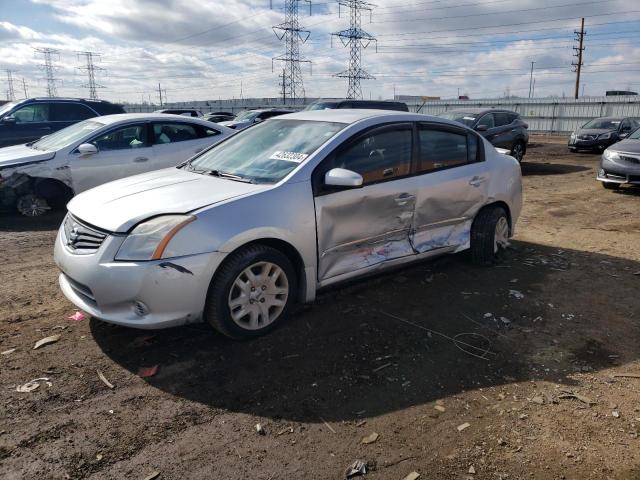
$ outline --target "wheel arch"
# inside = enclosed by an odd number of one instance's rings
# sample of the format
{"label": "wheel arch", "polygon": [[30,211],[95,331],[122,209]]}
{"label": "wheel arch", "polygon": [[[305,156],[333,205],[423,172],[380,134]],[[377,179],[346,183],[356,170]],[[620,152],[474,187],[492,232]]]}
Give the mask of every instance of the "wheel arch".
{"label": "wheel arch", "polygon": [[509,224],[509,231],[511,236],[513,233],[513,226],[511,210],[508,204],[501,200],[497,200],[485,205],[480,209],[479,209],[474,218],[474,223],[480,212],[496,207],[500,207],[504,209],[507,215],[507,219]]}

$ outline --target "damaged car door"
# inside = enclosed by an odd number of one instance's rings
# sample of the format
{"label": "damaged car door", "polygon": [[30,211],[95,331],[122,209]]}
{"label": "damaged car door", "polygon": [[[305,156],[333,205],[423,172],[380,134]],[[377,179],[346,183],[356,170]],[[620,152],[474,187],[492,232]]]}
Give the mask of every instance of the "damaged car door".
{"label": "damaged car door", "polygon": [[71,173],[75,194],[110,181],[144,172],[150,170],[148,163],[153,160],[153,151],[148,141],[148,124],[144,122],[118,126],[105,133],[101,133],[96,137],[88,141],[84,145],[89,144],[95,146],[95,152],[82,152],[82,144],[72,151],[70,155]]}
{"label": "damaged car door", "polygon": [[471,225],[476,212],[487,202],[489,177],[490,173],[488,166],[484,159],[483,143],[477,134],[452,126],[421,123],[418,126],[418,188],[415,214],[411,236],[412,245],[419,254],[436,249],[455,249],[469,245]]}
{"label": "damaged car door", "polygon": [[[356,135],[354,139],[329,156],[314,172],[314,187],[318,249],[318,277],[320,281],[382,263],[388,260],[415,254],[408,238],[415,206],[416,190],[410,177],[413,153],[413,127],[409,122],[378,127]],[[324,184],[325,173],[335,168],[344,169],[362,175],[362,187],[334,187]]]}

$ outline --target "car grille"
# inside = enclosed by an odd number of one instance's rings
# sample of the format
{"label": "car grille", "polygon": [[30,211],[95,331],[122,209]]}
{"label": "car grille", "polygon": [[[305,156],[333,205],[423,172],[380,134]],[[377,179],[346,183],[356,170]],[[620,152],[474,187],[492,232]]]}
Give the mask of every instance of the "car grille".
{"label": "car grille", "polygon": [[623,160],[623,161],[631,164],[640,165],[640,158],[626,155],[620,155],[620,159]]}
{"label": "car grille", "polygon": [[99,248],[107,236],[107,234],[86,225],[70,215],[67,215],[64,221],[64,242],[66,246],[76,254],[88,254],[95,253]]}
{"label": "car grille", "polygon": [[581,140],[594,140],[598,137],[595,135],[586,135],[582,134],[584,135],[578,135],[577,138]]}

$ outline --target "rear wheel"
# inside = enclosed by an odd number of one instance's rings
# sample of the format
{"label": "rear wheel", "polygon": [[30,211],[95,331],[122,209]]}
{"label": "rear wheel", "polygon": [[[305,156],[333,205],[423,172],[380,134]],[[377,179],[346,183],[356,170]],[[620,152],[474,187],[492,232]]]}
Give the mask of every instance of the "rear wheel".
{"label": "rear wheel", "polygon": [[255,337],[266,333],[274,328],[286,318],[296,298],[297,282],[295,270],[290,260],[280,251],[264,245],[254,245],[242,249],[234,253],[224,262],[210,285],[205,312],[205,318],[216,330],[229,337],[236,339],[245,339]]}
{"label": "rear wheel", "polygon": [[479,212],[474,221],[472,226],[470,247],[472,260],[475,264],[487,266],[498,262],[502,254],[509,244],[509,234],[510,230],[508,216],[504,208],[495,206],[483,209]]}
{"label": "rear wheel", "polygon": [[620,188],[620,184],[619,183],[609,182],[602,182],[603,187],[606,189],[614,190],[618,190]]}
{"label": "rear wheel", "polygon": [[513,146],[511,151],[511,155],[515,158],[520,162],[523,160],[525,152],[525,147],[526,149],[524,142],[520,141],[517,141]]}

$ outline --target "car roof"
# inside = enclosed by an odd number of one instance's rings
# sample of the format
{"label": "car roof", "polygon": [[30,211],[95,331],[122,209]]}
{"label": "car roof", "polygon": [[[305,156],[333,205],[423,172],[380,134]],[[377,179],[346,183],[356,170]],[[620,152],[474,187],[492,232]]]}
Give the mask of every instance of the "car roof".
{"label": "car roof", "polygon": [[374,118],[395,117],[394,120],[401,121],[405,120],[408,121],[433,121],[441,123],[445,123],[460,126],[456,123],[442,118],[408,112],[389,110],[365,109],[333,109],[329,110],[320,110],[302,111],[278,117],[284,119],[314,121],[321,121],[351,124],[366,119]]}
{"label": "car roof", "polygon": [[443,113],[458,112],[478,114],[496,112],[501,112],[517,114],[517,112],[511,110],[496,108],[490,108],[472,107],[470,108],[459,108],[448,110]]}
{"label": "car roof", "polygon": [[211,125],[212,123],[197,117],[189,117],[182,115],[151,112],[153,113],[134,113],[114,114],[95,117],[88,120],[97,121],[106,125],[111,124],[128,121],[140,120],[157,121],[161,121],[165,122],[171,120],[186,122],[193,122],[205,125]]}
{"label": "car roof", "polygon": [[95,99],[90,99],[71,97],[34,97],[32,98],[24,99],[16,102],[16,104],[32,102],[55,101],[79,102],[90,103],[101,103],[108,104],[113,103],[105,100]]}

